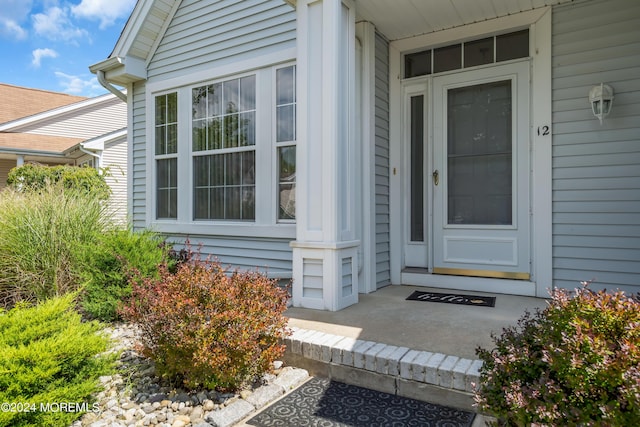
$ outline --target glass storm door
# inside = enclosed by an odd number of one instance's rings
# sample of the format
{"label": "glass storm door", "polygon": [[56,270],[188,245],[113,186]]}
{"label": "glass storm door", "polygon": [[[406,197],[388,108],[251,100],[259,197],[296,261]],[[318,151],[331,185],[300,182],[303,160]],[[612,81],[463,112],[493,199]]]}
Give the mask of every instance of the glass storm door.
{"label": "glass storm door", "polygon": [[529,243],[529,95],[528,61],[472,71],[451,74],[433,78],[434,125],[433,168],[430,178],[433,192],[433,273],[446,274],[519,279],[529,279],[530,266]]}

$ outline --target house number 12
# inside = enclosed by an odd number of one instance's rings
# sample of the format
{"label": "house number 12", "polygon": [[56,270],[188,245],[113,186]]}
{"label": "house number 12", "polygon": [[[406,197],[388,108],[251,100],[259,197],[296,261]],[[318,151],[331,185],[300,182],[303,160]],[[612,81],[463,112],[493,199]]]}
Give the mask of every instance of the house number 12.
{"label": "house number 12", "polygon": [[550,133],[550,126],[546,125],[542,126],[540,126],[537,128],[537,132],[538,136],[548,136]]}

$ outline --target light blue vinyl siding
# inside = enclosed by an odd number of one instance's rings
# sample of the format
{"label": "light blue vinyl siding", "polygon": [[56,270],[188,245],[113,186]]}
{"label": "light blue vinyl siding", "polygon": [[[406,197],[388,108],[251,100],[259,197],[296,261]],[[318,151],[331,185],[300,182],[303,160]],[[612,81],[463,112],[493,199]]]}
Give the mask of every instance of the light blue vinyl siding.
{"label": "light blue vinyl siding", "polygon": [[380,34],[376,32],[375,47],[375,177],[376,213],[375,217],[376,267],[376,282],[378,288],[390,284],[390,234],[389,211],[389,54],[388,41]]}
{"label": "light blue vinyl siding", "polygon": [[148,68],[148,77],[150,82],[179,76],[185,74],[220,66],[289,48],[295,47],[296,27],[296,18],[294,9],[282,0],[246,0],[242,1],[224,0],[213,2],[194,0],[183,0],[158,47]]}
{"label": "light blue vinyl siding", "polygon": [[177,250],[183,248],[186,240],[188,239],[192,250],[196,251],[200,250],[204,258],[208,255],[217,260],[224,266],[228,267],[232,270],[237,268],[241,270],[258,270],[271,276],[278,277],[291,278],[292,254],[289,244],[289,240],[279,239],[210,236],[199,235],[180,236],[176,235],[170,236],[170,241],[175,242]]}
{"label": "light blue vinyl siding", "polygon": [[[640,2],[633,0],[595,0],[568,4],[553,9],[553,277],[555,286],[573,288],[581,281],[593,280],[592,288],[622,289],[636,292],[640,291]],[[601,125],[592,114],[587,96],[590,88],[602,82],[613,87],[615,94],[612,112]]]}
{"label": "light blue vinyl siding", "polygon": [[151,179],[147,179],[146,166],[146,156],[147,152],[146,135],[145,100],[145,83],[135,83],[133,89],[133,118],[130,131],[129,132],[134,142],[130,149],[131,157],[130,162],[131,168],[130,172],[131,176],[130,180],[132,187],[130,190],[131,204],[130,208],[132,224],[135,230],[140,230],[146,228],[146,211],[152,207],[146,205],[146,185],[154,185]]}

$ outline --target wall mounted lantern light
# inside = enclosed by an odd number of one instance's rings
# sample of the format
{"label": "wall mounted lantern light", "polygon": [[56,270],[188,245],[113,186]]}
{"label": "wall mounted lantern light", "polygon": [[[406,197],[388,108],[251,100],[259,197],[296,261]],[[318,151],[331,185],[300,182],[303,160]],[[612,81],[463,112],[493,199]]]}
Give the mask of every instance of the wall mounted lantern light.
{"label": "wall mounted lantern light", "polygon": [[598,118],[602,125],[603,118],[607,116],[610,113],[614,96],[613,95],[613,89],[608,85],[601,83],[601,84],[592,88],[589,92],[589,98],[594,116]]}

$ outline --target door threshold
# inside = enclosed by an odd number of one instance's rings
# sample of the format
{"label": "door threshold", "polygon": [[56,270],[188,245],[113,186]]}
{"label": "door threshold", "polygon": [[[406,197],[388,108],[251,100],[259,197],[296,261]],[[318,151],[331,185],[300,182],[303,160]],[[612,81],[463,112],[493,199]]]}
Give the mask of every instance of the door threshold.
{"label": "door threshold", "polygon": [[405,285],[424,286],[435,288],[469,291],[475,291],[524,296],[536,296],[536,283],[529,280],[517,280],[501,278],[474,277],[437,274],[431,273],[425,268],[408,267],[401,270],[401,284]]}

